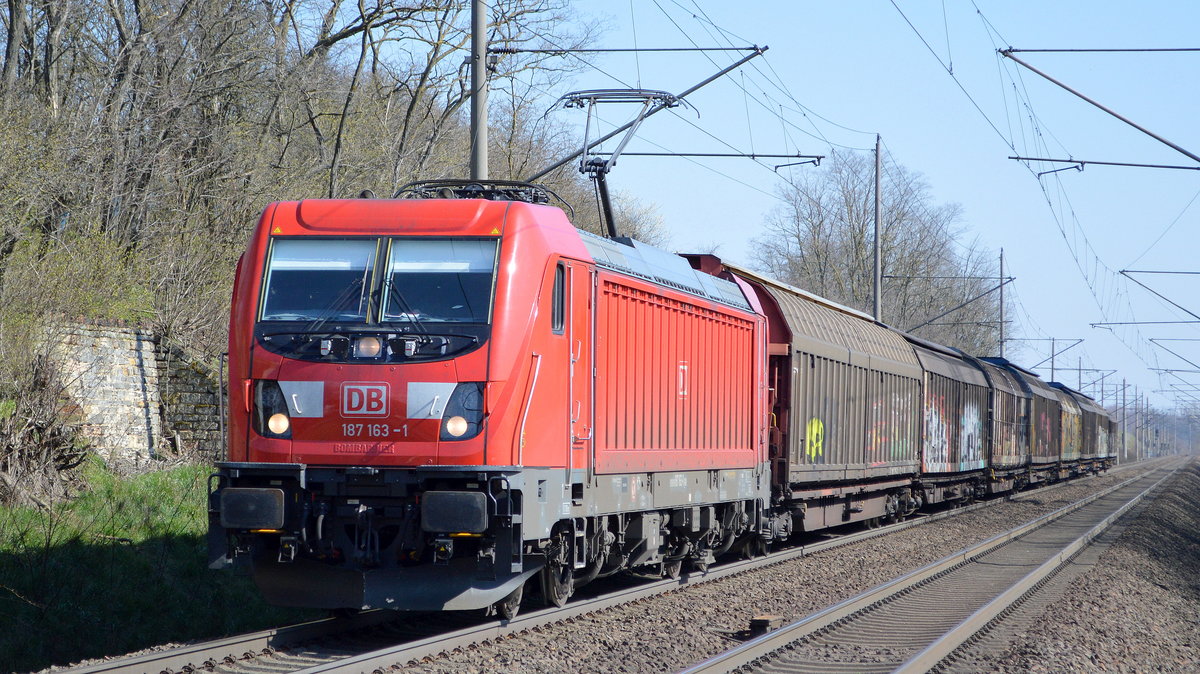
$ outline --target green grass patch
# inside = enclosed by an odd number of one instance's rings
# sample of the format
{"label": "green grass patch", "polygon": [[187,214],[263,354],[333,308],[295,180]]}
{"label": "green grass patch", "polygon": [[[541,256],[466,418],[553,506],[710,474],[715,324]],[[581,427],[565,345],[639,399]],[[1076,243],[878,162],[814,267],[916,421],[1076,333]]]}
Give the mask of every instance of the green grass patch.
{"label": "green grass patch", "polygon": [[48,512],[29,508],[0,509],[0,671],[28,671],[105,655],[122,654],[158,644],[211,638],[319,617],[318,613],[275,608],[262,602],[251,580],[234,572],[208,570],[206,563],[206,495],[209,466],[183,466],[130,478],[115,476],[93,461],[84,470],[88,488],[82,495]]}

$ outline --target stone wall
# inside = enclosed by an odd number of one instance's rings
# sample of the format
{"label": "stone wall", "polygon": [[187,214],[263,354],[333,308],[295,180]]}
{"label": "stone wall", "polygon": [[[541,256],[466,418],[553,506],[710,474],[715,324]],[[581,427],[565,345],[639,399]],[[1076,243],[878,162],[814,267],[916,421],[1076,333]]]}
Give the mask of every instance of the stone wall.
{"label": "stone wall", "polygon": [[165,427],[176,452],[198,452],[212,459],[220,459],[223,445],[220,399],[220,373],[206,363],[192,359],[180,348],[160,341],[155,355],[160,379],[159,393]]}
{"label": "stone wall", "polygon": [[177,456],[182,453],[197,453],[216,459],[222,450],[218,399],[219,377],[209,366],[188,359],[181,350],[138,328],[119,326],[88,325],[67,327],[55,340],[59,347],[55,353],[67,392],[78,411],[80,433],[100,456],[111,464],[138,466],[153,458]]}

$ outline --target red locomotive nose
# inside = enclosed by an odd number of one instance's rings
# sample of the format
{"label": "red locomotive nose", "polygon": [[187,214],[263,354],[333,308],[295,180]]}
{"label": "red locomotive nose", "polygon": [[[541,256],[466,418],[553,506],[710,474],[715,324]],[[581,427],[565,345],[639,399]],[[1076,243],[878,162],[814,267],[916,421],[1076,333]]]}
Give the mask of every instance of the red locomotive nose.
{"label": "red locomotive nose", "polygon": [[[454,205],[460,217],[446,217],[446,208],[433,209],[420,202],[404,206],[318,200],[269,208],[255,241],[240,265],[231,330],[231,372],[244,372],[244,407],[250,423],[231,419],[231,458],[292,463],[411,466],[482,463],[486,440],[483,396],[487,379],[497,287],[498,227],[483,217],[477,205]],[[403,228],[393,220],[405,213]]]}

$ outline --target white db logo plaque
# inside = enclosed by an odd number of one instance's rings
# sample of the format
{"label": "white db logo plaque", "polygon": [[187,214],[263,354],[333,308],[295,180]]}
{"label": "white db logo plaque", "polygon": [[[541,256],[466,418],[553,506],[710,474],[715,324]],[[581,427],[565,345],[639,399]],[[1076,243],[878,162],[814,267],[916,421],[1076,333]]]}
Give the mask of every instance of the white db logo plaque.
{"label": "white db logo plaque", "polygon": [[387,417],[389,413],[389,388],[387,383],[343,383],[341,389],[341,416],[346,417]]}

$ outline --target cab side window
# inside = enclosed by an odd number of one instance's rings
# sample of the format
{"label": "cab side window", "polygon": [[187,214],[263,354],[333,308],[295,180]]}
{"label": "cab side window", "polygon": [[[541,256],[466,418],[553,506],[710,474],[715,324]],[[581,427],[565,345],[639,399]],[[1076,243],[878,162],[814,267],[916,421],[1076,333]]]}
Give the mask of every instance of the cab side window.
{"label": "cab side window", "polygon": [[564,334],[565,322],[565,279],[566,273],[564,264],[559,263],[556,267],[552,293],[551,325],[554,334]]}

